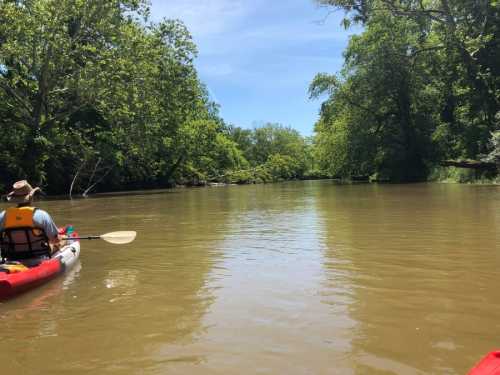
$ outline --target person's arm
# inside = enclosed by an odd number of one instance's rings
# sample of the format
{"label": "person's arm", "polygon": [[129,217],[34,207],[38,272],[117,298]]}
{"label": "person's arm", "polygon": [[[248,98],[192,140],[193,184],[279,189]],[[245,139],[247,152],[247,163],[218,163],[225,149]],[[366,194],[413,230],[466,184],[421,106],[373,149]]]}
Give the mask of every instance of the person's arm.
{"label": "person's arm", "polygon": [[50,243],[55,244],[59,244],[59,235],[58,228],[49,214],[45,211],[38,209],[35,213],[34,220],[35,224],[44,230],[48,238]]}

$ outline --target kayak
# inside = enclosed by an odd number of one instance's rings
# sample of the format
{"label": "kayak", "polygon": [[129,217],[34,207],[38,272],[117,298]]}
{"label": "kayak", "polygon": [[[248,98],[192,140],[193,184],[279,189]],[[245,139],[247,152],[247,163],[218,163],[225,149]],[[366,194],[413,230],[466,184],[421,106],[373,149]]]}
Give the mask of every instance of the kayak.
{"label": "kayak", "polygon": [[[43,284],[70,269],[76,264],[80,254],[80,242],[76,239],[74,240],[68,239],[67,244],[55,253],[49,258],[38,258],[0,264],[0,300],[4,300],[15,296],[26,291]],[[66,237],[78,237],[77,232],[73,232]]]}
{"label": "kayak", "polygon": [[484,357],[467,375],[500,375],[500,351],[493,351]]}

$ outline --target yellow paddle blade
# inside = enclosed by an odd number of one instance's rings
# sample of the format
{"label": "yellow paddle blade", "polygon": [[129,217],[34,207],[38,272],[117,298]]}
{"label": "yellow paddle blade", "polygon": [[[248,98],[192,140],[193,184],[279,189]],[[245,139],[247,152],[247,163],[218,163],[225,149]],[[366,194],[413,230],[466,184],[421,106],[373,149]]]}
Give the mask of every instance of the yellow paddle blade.
{"label": "yellow paddle blade", "polygon": [[100,238],[110,243],[115,244],[126,244],[132,242],[135,238],[137,233],[134,231],[115,231],[117,232],[112,232],[101,235]]}

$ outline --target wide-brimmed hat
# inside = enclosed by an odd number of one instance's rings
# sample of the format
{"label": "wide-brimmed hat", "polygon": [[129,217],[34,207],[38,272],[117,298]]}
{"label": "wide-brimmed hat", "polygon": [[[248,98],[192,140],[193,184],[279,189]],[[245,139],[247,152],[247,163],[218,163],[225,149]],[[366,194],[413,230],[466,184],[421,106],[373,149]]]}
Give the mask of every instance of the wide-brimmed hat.
{"label": "wide-brimmed hat", "polygon": [[38,187],[34,188],[25,180],[17,181],[13,186],[13,191],[6,195],[9,202],[22,203],[29,202],[32,198],[36,192],[40,190]]}

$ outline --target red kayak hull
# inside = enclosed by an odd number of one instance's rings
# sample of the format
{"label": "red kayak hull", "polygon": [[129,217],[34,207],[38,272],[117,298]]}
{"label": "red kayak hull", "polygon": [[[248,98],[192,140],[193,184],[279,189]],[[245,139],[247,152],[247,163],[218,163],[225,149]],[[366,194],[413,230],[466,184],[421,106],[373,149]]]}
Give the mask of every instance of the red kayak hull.
{"label": "red kayak hull", "polygon": [[483,358],[467,375],[500,375],[500,351],[493,351]]}
{"label": "red kayak hull", "polygon": [[60,259],[53,258],[41,262],[41,264],[26,271],[10,274],[4,273],[0,273],[0,300],[6,299],[42,284],[55,277],[64,271],[64,267]]}
{"label": "red kayak hull", "polygon": [[[10,272],[0,272],[0,301],[8,299],[47,282],[64,272],[75,264],[78,259],[80,251],[79,240],[71,241],[59,251],[54,254],[52,258],[43,260],[38,264],[20,272],[8,273]],[[65,235],[69,226],[59,229],[60,234]],[[77,233],[73,231],[66,237],[78,237]]]}

